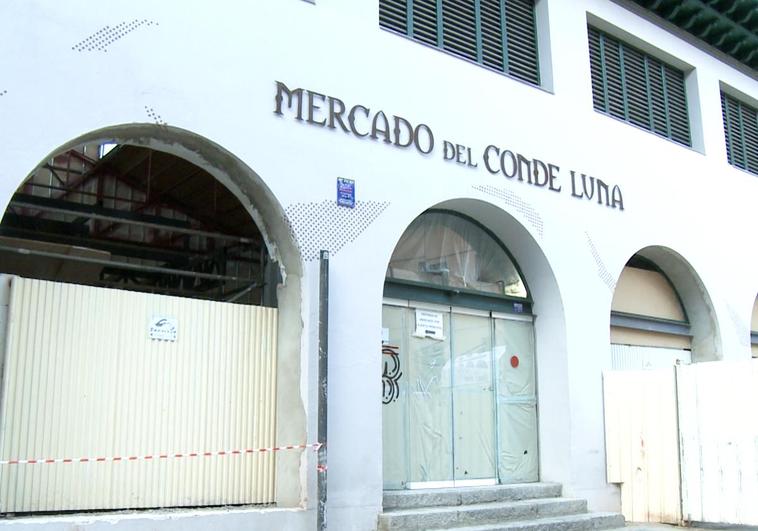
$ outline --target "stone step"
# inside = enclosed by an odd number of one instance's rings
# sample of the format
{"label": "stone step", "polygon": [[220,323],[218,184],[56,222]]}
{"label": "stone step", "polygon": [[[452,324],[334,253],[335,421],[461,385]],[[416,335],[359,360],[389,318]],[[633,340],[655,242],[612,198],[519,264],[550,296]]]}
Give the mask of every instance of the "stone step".
{"label": "stone step", "polygon": [[[495,523],[462,527],[456,527],[454,531],[577,531],[600,530],[614,530],[624,527],[624,517],[617,513],[583,513],[553,517]],[[429,529],[428,531],[451,531],[450,528]]]}
{"label": "stone step", "polygon": [[422,507],[449,506],[455,506],[503,501],[515,501],[527,499],[560,497],[561,493],[561,485],[557,483],[527,483],[479,487],[384,491],[383,510]]}
{"label": "stone step", "polygon": [[443,506],[388,510],[379,515],[379,531],[425,531],[436,528],[456,528],[521,520],[586,513],[587,507],[586,500],[562,498],[539,498],[514,501],[479,503],[467,505]]}
{"label": "stone step", "polygon": [[627,522],[625,526],[609,529],[606,531],[693,531],[691,530],[702,531],[730,530],[737,531],[753,531],[758,528],[754,527],[736,525],[722,524],[713,524],[715,527],[708,527],[708,524],[702,523],[693,524],[689,527],[685,527],[672,523],[651,523]]}

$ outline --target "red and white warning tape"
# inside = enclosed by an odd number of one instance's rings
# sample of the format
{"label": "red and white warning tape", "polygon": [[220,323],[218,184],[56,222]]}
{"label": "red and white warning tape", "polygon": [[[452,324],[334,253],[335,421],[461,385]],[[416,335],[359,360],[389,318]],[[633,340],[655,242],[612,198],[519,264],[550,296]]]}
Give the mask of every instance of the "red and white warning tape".
{"label": "red and white warning tape", "polygon": [[241,455],[272,452],[287,450],[310,449],[318,450],[322,446],[321,443],[311,443],[313,444],[290,445],[278,447],[251,449],[211,451],[180,453],[155,454],[151,455],[99,457],[59,458],[19,459],[0,460],[0,465],[25,465],[67,463],[110,462],[135,461],[147,461],[186,458],[208,457],[234,455]]}

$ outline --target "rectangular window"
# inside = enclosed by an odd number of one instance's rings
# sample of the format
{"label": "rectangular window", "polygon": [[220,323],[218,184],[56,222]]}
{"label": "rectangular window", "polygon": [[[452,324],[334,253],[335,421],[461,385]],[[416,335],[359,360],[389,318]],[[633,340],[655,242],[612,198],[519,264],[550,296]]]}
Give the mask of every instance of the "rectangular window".
{"label": "rectangular window", "polygon": [[640,127],[681,144],[691,146],[690,129],[683,72],[590,26],[589,31],[589,43],[594,109]]}
{"label": "rectangular window", "polygon": [[407,36],[415,40],[435,47],[535,85],[540,85],[534,7],[534,0],[380,0],[379,12],[380,26]]}
{"label": "rectangular window", "polygon": [[730,164],[758,175],[758,110],[722,92],[721,95],[722,111],[728,160]]}

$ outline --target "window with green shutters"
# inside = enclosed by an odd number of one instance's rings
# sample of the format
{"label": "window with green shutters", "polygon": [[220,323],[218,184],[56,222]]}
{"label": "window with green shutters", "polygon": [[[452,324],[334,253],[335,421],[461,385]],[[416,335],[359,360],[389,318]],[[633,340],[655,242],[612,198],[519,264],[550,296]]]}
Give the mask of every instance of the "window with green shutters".
{"label": "window with green shutters", "polygon": [[379,18],[381,27],[400,33],[415,40],[435,47],[535,85],[540,84],[534,8],[534,0],[380,0]]}
{"label": "window with green shutters", "polygon": [[728,161],[732,165],[758,175],[758,110],[722,92],[721,94],[722,110]]}
{"label": "window with green shutters", "polygon": [[590,26],[589,31],[589,45],[594,109],[650,131],[686,146],[691,146],[690,129],[683,72]]}

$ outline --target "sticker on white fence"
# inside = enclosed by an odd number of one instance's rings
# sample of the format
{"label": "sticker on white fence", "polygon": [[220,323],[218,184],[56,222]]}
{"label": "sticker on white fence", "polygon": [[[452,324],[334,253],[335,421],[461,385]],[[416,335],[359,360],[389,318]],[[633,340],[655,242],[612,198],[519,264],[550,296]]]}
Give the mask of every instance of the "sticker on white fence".
{"label": "sticker on white fence", "polygon": [[152,316],[149,323],[149,336],[151,339],[175,342],[177,340],[178,326],[178,319],[164,316]]}

